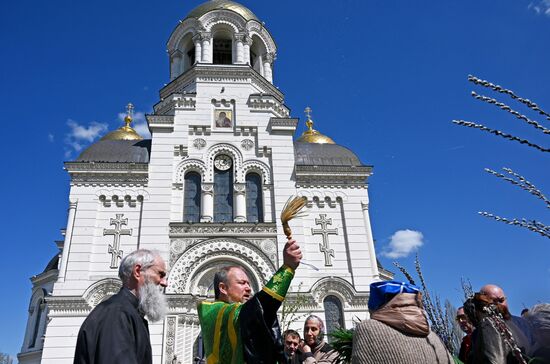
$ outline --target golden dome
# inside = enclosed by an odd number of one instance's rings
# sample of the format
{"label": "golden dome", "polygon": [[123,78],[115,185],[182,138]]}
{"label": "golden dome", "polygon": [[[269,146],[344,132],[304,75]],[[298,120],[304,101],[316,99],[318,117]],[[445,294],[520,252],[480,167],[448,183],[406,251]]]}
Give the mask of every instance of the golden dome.
{"label": "golden dome", "polygon": [[112,131],[101,138],[101,140],[141,140],[143,139],[130,125],[132,121],[132,115],[134,107],[130,102],[127,106],[127,114],[124,120],[125,125],[116,130]]}
{"label": "golden dome", "polygon": [[308,128],[297,140],[297,142],[313,143],[318,144],[335,144],[335,142],[329,137],[322,134],[318,131],[313,128],[313,121],[310,116],[311,108],[306,107],[305,111],[307,118],[306,124]]}
{"label": "golden dome", "polygon": [[199,18],[205,14],[211,11],[216,10],[229,10],[234,12],[242,16],[246,21],[253,20],[260,21],[253,12],[244,6],[236,2],[228,0],[210,0],[200,5],[194,9],[188,14],[187,18]]}

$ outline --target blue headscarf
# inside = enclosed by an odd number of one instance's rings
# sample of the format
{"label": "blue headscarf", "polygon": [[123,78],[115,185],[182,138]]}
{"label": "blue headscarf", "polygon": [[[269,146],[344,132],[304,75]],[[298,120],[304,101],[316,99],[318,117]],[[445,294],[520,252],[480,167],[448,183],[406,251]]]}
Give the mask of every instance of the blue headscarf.
{"label": "blue headscarf", "polygon": [[368,305],[369,310],[373,311],[378,309],[378,308],[392,299],[396,294],[403,293],[417,293],[421,290],[416,286],[411,284],[398,281],[381,281],[370,284],[370,293]]}

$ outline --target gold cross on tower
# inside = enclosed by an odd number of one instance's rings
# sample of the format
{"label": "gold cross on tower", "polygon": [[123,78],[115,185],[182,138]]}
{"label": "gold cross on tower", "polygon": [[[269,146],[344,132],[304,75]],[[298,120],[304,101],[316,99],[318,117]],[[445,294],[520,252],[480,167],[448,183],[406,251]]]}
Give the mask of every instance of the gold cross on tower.
{"label": "gold cross on tower", "polygon": [[313,122],[311,119],[311,115],[312,109],[308,106],[307,106],[304,111],[306,115],[307,118],[306,122],[306,126],[307,126],[309,130],[312,130]]}

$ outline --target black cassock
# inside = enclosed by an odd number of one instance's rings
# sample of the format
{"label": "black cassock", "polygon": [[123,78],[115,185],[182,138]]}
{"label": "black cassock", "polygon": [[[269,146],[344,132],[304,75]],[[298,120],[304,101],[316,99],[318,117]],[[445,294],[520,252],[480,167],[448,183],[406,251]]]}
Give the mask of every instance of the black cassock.
{"label": "black cassock", "polygon": [[91,312],[82,325],[79,331],[74,360],[74,364],[105,364],[109,363],[126,364],[148,364],[152,363],[152,356],[148,324],[144,317],[138,312],[138,300],[128,289],[123,287],[118,293],[99,305]]}

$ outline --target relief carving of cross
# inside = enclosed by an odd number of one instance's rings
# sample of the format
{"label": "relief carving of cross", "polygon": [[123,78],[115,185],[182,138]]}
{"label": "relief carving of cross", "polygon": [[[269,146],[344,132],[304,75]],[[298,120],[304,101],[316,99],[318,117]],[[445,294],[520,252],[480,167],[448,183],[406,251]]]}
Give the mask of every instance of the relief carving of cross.
{"label": "relief carving of cross", "polygon": [[116,214],[116,219],[110,218],[110,225],[114,225],[116,227],[113,229],[104,229],[103,234],[105,237],[110,235],[114,236],[114,240],[112,245],[109,244],[108,253],[112,255],[110,268],[114,269],[118,268],[118,260],[122,258],[124,252],[120,248],[120,235],[126,235],[131,236],[132,232],[132,229],[122,229],[121,226],[128,224],[128,218],[123,219],[124,214]]}
{"label": "relief carving of cross", "polygon": [[315,220],[315,224],[321,226],[321,229],[311,229],[313,235],[322,235],[323,242],[319,244],[320,251],[325,254],[325,266],[332,266],[331,257],[334,258],[334,250],[330,248],[329,243],[329,235],[338,235],[338,229],[327,229],[327,225],[332,225],[332,219],[327,219],[325,214],[319,214],[320,218]]}

